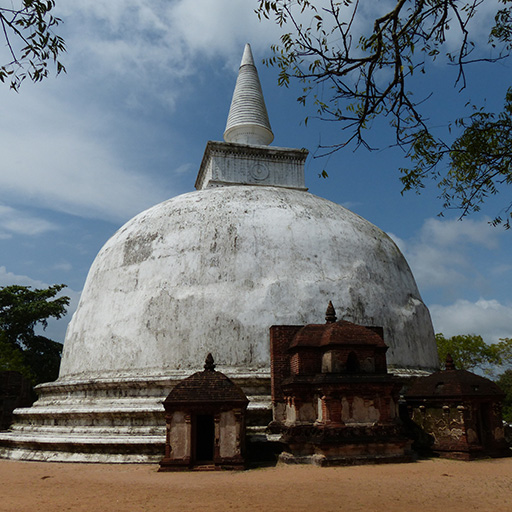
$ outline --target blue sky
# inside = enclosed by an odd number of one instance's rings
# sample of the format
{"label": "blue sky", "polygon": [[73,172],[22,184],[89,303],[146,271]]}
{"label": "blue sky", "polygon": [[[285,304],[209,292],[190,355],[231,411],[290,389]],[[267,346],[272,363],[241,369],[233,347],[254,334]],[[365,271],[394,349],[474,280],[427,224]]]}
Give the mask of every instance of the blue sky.
{"label": "blue sky", "polygon": [[[410,193],[402,197],[398,169],[408,163],[398,148],[384,149],[392,134],[384,123],[375,123],[368,135],[378,151],[348,148],[328,158],[313,158],[318,145],[339,141],[339,126],[310,120],[306,128],[302,120],[312,112],[296,103],[297,88],[285,89],[277,87],[277,71],[259,64],[279,37],[279,28],[271,22],[259,22],[253,11],[258,1],[218,0],[84,0],[77,2],[58,2],[56,13],[65,20],[60,31],[67,41],[66,74],[37,84],[24,83],[19,94],[0,87],[0,150],[0,286],[17,283],[37,287],[66,282],[74,311],[89,268],[100,247],[123,224],[139,212],[173,196],[191,191],[207,140],[221,140],[244,44],[250,41],[258,69],[277,146],[309,148],[311,155],[306,164],[306,180],[311,192],[341,204],[358,213],[391,235],[405,254],[432,315],[435,330],[445,334],[478,333],[490,342],[512,334],[512,298],[509,290],[512,277],[512,233],[487,224],[510,197],[510,189],[491,201],[479,214],[459,222],[455,211],[438,218],[442,204],[432,183],[420,196]],[[467,100],[485,101],[490,109],[499,109],[510,81],[511,60],[494,65],[477,65],[468,74],[468,88],[462,92],[453,86],[457,71],[440,63],[429,66],[429,73],[416,83],[418,94],[435,93],[424,106],[438,133],[446,132],[448,119],[461,115]],[[62,342],[69,317],[49,326],[47,335]],[[487,18],[477,24],[484,38]],[[330,176],[327,180],[317,177],[324,168]]]}

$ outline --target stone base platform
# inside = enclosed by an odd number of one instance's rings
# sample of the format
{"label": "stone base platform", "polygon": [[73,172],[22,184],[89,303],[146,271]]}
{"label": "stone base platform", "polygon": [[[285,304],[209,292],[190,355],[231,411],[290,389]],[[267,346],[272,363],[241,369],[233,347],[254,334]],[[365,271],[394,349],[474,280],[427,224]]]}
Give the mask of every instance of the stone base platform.
{"label": "stone base platform", "polygon": [[282,464],[311,464],[319,466],[331,466],[410,462],[414,460],[414,454],[411,447],[413,441],[407,437],[403,428],[399,423],[380,424],[376,423],[354,423],[348,426],[330,427],[311,425],[296,425],[292,427],[284,427],[281,440],[287,448],[279,455],[278,462]]}
{"label": "stone base platform", "polygon": [[360,465],[371,464],[402,463],[413,462],[415,459],[411,454],[407,455],[400,454],[383,456],[375,455],[370,456],[336,457],[329,457],[325,455],[318,454],[306,456],[296,456],[288,452],[282,452],[278,458],[278,464],[284,464],[288,465],[299,464],[309,464],[323,467]]}
{"label": "stone base platform", "polygon": [[[0,458],[39,461],[69,462],[138,463],[158,463],[164,454],[166,432],[163,402],[172,388],[186,375],[181,372],[169,377],[160,377],[100,379],[83,381],[77,380],[57,381],[36,387],[39,397],[32,407],[14,410],[14,423],[8,431],[0,432]],[[268,372],[230,375],[242,388],[250,400],[247,418],[248,444],[265,442],[265,428],[271,420],[270,379]]]}

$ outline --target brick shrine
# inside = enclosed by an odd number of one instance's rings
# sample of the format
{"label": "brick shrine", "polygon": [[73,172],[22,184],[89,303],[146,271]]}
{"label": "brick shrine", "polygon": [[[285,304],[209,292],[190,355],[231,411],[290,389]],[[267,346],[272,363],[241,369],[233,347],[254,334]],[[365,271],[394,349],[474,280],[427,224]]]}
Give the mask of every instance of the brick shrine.
{"label": "brick shrine", "polygon": [[337,321],[331,302],[326,312],[326,324],[312,324],[304,326],[277,325],[270,328],[273,420],[268,430],[280,435],[286,448],[279,458],[280,463],[311,463],[321,465],[333,465],[408,461],[412,459],[411,442],[406,436],[398,414],[398,396],[401,385],[400,381],[387,372],[386,351],[382,328],[361,326],[347,321]]}
{"label": "brick shrine", "polygon": [[160,462],[160,471],[175,471],[193,469],[211,470],[222,469],[244,469],[245,465],[244,455],[245,447],[245,417],[248,400],[241,388],[221,372],[216,371],[212,355],[208,354],[204,367],[204,371],[195,373],[174,387],[164,402],[166,422],[166,433],[165,456]]}

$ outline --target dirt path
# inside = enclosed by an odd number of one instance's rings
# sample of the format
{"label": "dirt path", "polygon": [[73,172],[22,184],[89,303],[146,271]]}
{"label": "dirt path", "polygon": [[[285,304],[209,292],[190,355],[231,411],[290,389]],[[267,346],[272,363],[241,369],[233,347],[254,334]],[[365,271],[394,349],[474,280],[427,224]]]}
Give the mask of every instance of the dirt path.
{"label": "dirt path", "polygon": [[155,465],[117,465],[71,464],[0,461],[0,512],[125,511],[278,511],[329,511],[456,512],[461,511],[512,512],[512,458],[487,461],[465,462],[438,460],[428,460],[415,463],[332,468],[320,468],[308,466],[290,466],[252,470],[244,472],[225,472],[157,473]]}

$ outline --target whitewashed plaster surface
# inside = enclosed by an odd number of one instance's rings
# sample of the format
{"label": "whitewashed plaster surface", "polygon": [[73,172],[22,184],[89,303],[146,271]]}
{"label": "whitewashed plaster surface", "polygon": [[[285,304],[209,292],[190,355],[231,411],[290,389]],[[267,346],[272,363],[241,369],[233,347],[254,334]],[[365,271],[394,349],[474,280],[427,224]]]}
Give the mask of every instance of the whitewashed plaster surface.
{"label": "whitewashed plaster surface", "polygon": [[207,353],[211,352],[223,373],[232,374],[254,370],[269,370],[269,326],[276,324],[323,323],[328,300],[332,300],[340,319],[384,327],[385,341],[389,346],[388,363],[396,368],[431,369],[437,367],[437,354],[429,312],[422,301],[407,263],[392,240],[378,228],[341,206],[303,191],[272,187],[233,186],[201,190],[174,198],[143,212],[123,226],[104,246],[91,267],[78,308],[71,322],[66,336],[59,380],[165,375],[177,371],[200,369]]}

